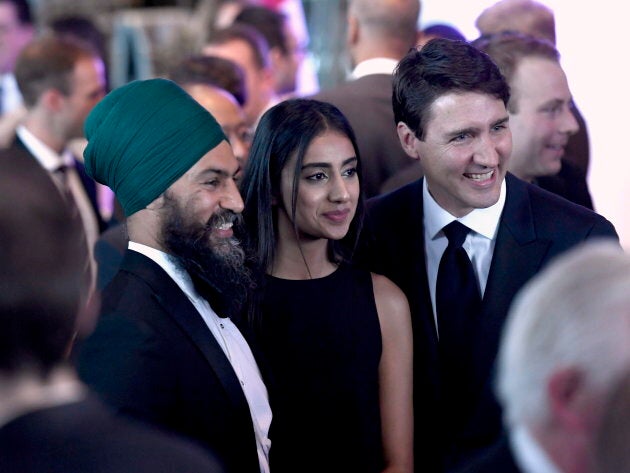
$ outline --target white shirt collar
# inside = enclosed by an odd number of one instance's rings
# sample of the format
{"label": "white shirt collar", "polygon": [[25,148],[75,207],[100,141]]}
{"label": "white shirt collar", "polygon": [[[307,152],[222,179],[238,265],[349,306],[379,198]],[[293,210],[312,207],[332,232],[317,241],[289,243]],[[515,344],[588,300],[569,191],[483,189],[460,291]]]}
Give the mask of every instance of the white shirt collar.
{"label": "white shirt collar", "polygon": [[131,241],[129,241],[128,248],[144,255],[149,258],[161,267],[177,284],[183,291],[189,299],[199,299],[200,297],[194,287],[191,277],[181,266],[177,258],[162,251],[146,245]]}
{"label": "white shirt collar", "polygon": [[391,75],[398,63],[397,60],[389,58],[373,58],[361,62],[355,67],[350,76],[351,79],[357,79],[367,75],[380,74],[386,74]]}
{"label": "white shirt collar", "polygon": [[477,233],[491,240],[495,237],[498,226],[505,203],[506,193],[506,184],[504,179],[501,185],[500,195],[498,201],[493,205],[489,207],[475,209],[465,216],[458,219],[445,210],[437,203],[428,190],[426,177],[423,181],[423,207],[425,227],[429,236],[434,239],[442,229],[442,228],[456,219]]}
{"label": "white shirt collar", "polygon": [[517,463],[524,473],[562,473],[551,460],[526,427],[522,426],[517,426],[510,432],[510,443],[515,459]]}
{"label": "white shirt collar", "polygon": [[54,172],[62,165],[73,166],[73,161],[71,155],[65,152],[60,155],[49,147],[32,133],[23,125],[19,125],[16,129],[16,133],[24,145],[40,164],[45,169],[50,172]]}

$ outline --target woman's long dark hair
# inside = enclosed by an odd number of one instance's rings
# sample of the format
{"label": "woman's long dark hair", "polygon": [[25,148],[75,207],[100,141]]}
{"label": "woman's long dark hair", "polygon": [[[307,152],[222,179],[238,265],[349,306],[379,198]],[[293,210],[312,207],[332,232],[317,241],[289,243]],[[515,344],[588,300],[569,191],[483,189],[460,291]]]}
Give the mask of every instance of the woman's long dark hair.
{"label": "woman's long dark hair", "polygon": [[[309,146],[313,140],[328,131],[338,132],[347,137],[351,142],[357,158],[357,173],[360,184],[362,180],[361,164],[358,148],[353,130],[344,115],[332,104],[310,99],[292,99],[280,103],[267,111],[262,117],[255,133],[248,161],[240,187],[245,206],[243,214],[247,233],[242,237],[254,267],[254,271],[262,276],[272,268],[277,241],[276,212],[272,200],[281,198],[281,173],[291,158],[296,157],[290,213],[294,223],[294,232],[299,233],[295,223],[296,207],[300,174],[304,157]],[[328,258],[334,262],[348,261],[357,244],[364,214],[364,199],[361,191],[356,212],[347,235],[340,241],[328,241]]]}

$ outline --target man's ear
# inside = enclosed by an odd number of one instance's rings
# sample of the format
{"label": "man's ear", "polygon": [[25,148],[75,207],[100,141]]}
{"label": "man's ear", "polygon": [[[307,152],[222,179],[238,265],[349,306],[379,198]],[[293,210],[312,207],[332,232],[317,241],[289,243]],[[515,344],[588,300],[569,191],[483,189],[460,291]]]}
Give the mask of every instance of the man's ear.
{"label": "man's ear", "polygon": [[58,112],[62,107],[64,103],[66,98],[58,89],[51,88],[44,91],[40,98],[40,103],[47,109],[54,112]]}
{"label": "man's ear", "polygon": [[420,157],[416,145],[418,139],[413,131],[403,122],[399,122],[397,125],[397,133],[401,144],[403,149],[411,158],[416,159],[420,159]]}
{"label": "man's ear", "polygon": [[358,42],[360,34],[360,30],[358,20],[353,14],[349,14],[347,20],[347,44],[350,46],[354,45]]}
{"label": "man's ear", "polygon": [[563,426],[565,430],[576,432],[587,428],[586,421],[583,411],[583,397],[586,392],[584,374],[577,368],[570,367],[559,370],[553,373],[549,379],[547,385],[547,395],[549,406],[551,416],[557,424]]}

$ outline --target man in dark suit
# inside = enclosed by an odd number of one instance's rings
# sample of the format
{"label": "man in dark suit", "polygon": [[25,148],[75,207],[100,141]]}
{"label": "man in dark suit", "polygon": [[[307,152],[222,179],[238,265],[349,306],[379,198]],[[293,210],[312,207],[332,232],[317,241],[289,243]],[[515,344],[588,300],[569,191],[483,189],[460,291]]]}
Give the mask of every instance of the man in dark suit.
{"label": "man in dark suit", "polygon": [[513,139],[513,148],[508,171],[525,181],[534,183],[569,200],[593,210],[593,205],[585,175],[576,165],[564,158],[565,150],[570,138],[578,132],[579,125],[574,114],[572,97],[566,76],[559,62],[559,54],[552,43],[519,32],[505,32],[480,38],[471,44],[487,53],[497,65],[505,77],[510,87],[511,95],[508,108]]}
{"label": "man in dark suit", "polygon": [[[555,46],[556,42],[555,16],[553,10],[548,6],[535,0],[499,0],[482,11],[474,23],[482,36],[490,35],[505,32],[521,32],[548,41]],[[565,160],[577,167],[582,174],[587,175],[589,170],[590,156],[589,136],[586,122],[579,109],[573,104],[573,112],[579,125],[577,133],[571,135],[565,149]]]}
{"label": "man in dark suit", "polygon": [[82,164],[72,153],[68,146],[73,139],[83,137],[83,126],[86,116],[105,93],[105,78],[103,61],[97,53],[84,44],[71,40],[45,35],[31,42],[20,52],[15,69],[15,76],[24,100],[26,115],[16,130],[16,137],[9,149],[26,149],[34,160],[46,170],[57,185],[71,194],[83,222],[88,243],[91,247],[104,227],[104,222],[99,210],[95,183],[86,175]]}
{"label": "man in dark suit", "polygon": [[87,249],[78,252],[83,237],[83,229],[76,214],[72,214],[45,171],[32,159],[16,159],[16,152],[2,150],[0,156],[3,170],[0,174],[0,294],[0,470],[4,473],[100,472],[105,473],[152,472],[175,473],[219,473],[223,471],[208,452],[178,438],[117,416],[80,382],[65,358],[77,330],[81,337],[93,324],[99,303],[94,299],[88,299],[90,282],[83,270],[88,256]]}
{"label": "man in dark suit", "polygon": [[200,442],[216,454],[229,473],[268,473],[269,429],[271,418],[267,390],[251,349],[228,315],[235,314],[252,283],[244,269],[244,253],[233,236],[232,227],[244,207],[235,180],[240,167],[216,119],[174,82],[162,79],[133,82],[111,92],[93,109],[86,122],[87,149],[84,154],[87,172],[96,180],[111,187],[125,212],[129,243],[118,273],[103,292],[101,315],[94,334],[84,342],[79,355],[79,371],[81,378],[120,412],[157,424]]}
{"label": "man in dark suit", "polygon": [[[497,393],[503,407],[508,439],[468,465],[461,472],[482,473],[513,471],[528,473],[556,471],[562,473],[588,473],[596,471],[597,445],[601,422],[607,417],[606,402],[630,367],[630,347],[627,340],[630,335],[630,255],[623,252],[616,242],[601,241],[582,244],[560,256],[528,283],[519,293],[510,310],[501,341],[497,364]],[[627,449],[627,438],[613,434],[608,445],[617,443]]]}
{"label": "man in dark suit", "polygon": [[348,9],[348,48],[355,67],[349,81],[316,94],[313,98],[331,103],[338,107],[350,122],[356,135],[362,163],[363,177],[362,191],[368,197],[380,194],[383,186],[390,186],[389,180],[398,184],[408,183],[423,175],[418,162],[411,162],[401,148],[397,136],[391,105],[391,87],[392,73],[398,61],[416,44],[417,28],[420,6],[420,0],[351,0]]}
{"label": "man in dark suit", "polygon": [[[497,440],[501,431],[501,414],[491,390],[493,364],[504,319],[513,296],[523,284],[556,255],[587,238],[603,235],[617,236],[612,224],[600,216],[506,173],[512,145],[508,113],[509,88],[497,67],[486,55],[464,42],[436,39],[429,42],[420,50],[413,50],[400,62],[394,77],[393,105],[400,142],[408,155],[422,162],[425,177],[393,192],[370,200],[363,245],[358,259],[375,271],[390,277],[406,294],[410,304],[414,334],[414,371],[415,457],[418,471],[438,472],[454,467]],[[436,311],[441,259],[445,249],[452,249],[443,227],[457,220],[469,230],[458,255],[458,263],[472,271],[467,287],[473,285],[479,301],[457,324],[443,311]],[[457,302],[451,310],[456,310],[463,302],[457,293],[451,299]],[[460,338],[445,335],[459,332]]]}

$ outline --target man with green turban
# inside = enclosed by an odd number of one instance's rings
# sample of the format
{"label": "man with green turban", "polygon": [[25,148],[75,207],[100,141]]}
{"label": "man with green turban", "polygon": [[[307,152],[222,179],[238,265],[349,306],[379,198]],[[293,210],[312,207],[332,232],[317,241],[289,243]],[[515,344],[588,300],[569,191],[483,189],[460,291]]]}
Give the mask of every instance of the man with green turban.
{"label": "man with green turban", "polygon": [[86,170],[95,180],[112,188],[125,212],[129,244],[118,273],[103,292],[101,316],[94,334],[83,343],[79,356],[80,376],[118,410],[194,439],[211,449],[230,473],[268,473],[270,410],[267,391],[253,353],[239,330],[227,316],[238,310],[252,284],[244,265],[244,254],[233,234],[233,224],[238,224],[243,203],[234,180],[240,166],[215,118],[171,80],[160,79],[132,82],[108,94],[94,109],[84,125],[88,144],[84,154]]}

